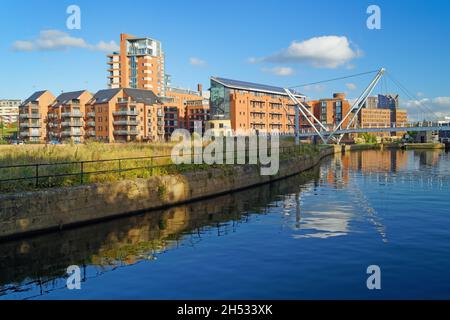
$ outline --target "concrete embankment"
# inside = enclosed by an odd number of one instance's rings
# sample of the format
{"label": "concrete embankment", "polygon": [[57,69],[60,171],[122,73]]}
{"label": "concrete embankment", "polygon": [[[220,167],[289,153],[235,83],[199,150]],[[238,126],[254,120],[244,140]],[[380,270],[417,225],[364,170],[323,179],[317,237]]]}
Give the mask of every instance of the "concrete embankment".
{"label": "concrete embankment", "polygon": [[403,148],[408,149],[445,149],[445,144],[439,143],[413,143],[409,144],[406,144],[402,145]]}
{"label": "concrete embankment", "polygon": [[51,189],[7,195],[0,195],[0,239],[16,237],[34,233],[61,229],[65,227],[108,219],[122,215],[129,214],[151,209],[157,209],[230,192],[266,183],[305,171],[317,165],[323,157],[342,151],[340,146],[331,146],[321,150],[319,154],[314,156],[305,155],[287,159],[280,159],[280,168],[278,174],[273,176],[260,176],[260,167],[253,165],[229,166],[185,173],[176,175],[157,176],[146,179],[125,180],[111,183],[84,185],[76,187]]}
{"label": "concrete embankment", "polygon": [[405,149],[409,150],[420,149],[445,149],[445,144],[441,143],[389,143],[381,145],[384,148]]}

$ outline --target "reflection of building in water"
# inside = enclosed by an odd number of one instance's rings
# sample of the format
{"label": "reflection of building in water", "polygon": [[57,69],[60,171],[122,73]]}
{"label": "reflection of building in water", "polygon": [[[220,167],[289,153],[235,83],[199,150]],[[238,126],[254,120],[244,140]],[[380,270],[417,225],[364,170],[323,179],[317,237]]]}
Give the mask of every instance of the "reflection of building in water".
{"label": "reflection of building in water", "polygon": [[435,150],[432,151],[434,152],[430,152],[430,150],[414,150],[414,157],[415,157],[419,158],[419,162],[420,166],[435,166],[439,161],[439,159],[443,151],[439,149]]}
{"label": "reflection of building in water", "polygon": [[362,152],[349,152],[345,153],[340,156],[335,156],[331,165],[332,169],[325,172],[326,176],[325,178],[328,183],[339,189],[345,188],[348,184],[350,171],[355,171],[364,173],[397,172],[400,168],[405,168],[408,162],[408,153],[402,150],[367,150]]}
{"label": "reflection of building in water", "polygon": [[329,184],[332,185],[338,189],[342,189],[347,185],[349,181],[349,177],[348,166],[349,159],[345,157],[340,157],[336,156],[332,164],[332,170],[326,170],[326,179]]}
{"label": "reflection of building in water", "polygon": [[407,152],[400,150],[367,150],[363,152],[351,152],[343,154],[342,157],[349,159],[342,162],[348,165],[347,170],[349,169],[365,173],[376,172],[395,172],[400,169],[405,168],[408,162],[408,157]]}
{"label": "reflection of building in water", "polygon": [[58,289],[58,280],[65,287],[66,266],[72,265],[96,267],[103,272],[152,258],[160,253],[175,247],[182,242],[201,241],[203,234],[212,232],[220,236],[234,231],[239,224],[249,221],[250,215],[264,213],[269,204],[279,199],[279,195],[288,194],[299,191],[303,183],[317,177],[319,169],[317,168],[309,173],[295,176],[268,184],[234,193],[160,211],[156,211],[88,226],[5,243],[0,245],[0,296],[19,290],[29,297],[47,291]]}

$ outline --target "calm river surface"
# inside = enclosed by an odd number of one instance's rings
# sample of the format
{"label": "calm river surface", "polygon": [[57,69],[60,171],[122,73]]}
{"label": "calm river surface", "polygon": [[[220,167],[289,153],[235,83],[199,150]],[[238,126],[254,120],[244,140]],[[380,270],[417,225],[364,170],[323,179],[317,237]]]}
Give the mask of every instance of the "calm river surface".
{"label": "calm river surface", "polygon": [[[329,158],[314,170],[271,184],[163,211],[154,212],[13,242],[0,243],[0,299],[216,299],[305,299],[320,298],[331,299],[450,298],[450,154],[443,151],[409,151],[387,150],[354,152]],[[82,273],[81,290],[67,290],[66,285],[66,268],[71,265],[79,265]],[[367,290],[368,265],[378,265],[381,269],[381,290]]]}

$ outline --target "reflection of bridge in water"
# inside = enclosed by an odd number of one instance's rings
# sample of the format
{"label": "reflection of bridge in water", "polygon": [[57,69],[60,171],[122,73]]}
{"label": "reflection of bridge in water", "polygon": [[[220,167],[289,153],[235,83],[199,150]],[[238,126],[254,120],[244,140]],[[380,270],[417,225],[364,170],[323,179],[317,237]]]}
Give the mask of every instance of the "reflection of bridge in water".
{"label": "reflection of bridge in water", "polygon": [[[361,152],[352,152],[325,159],[322,169],[316,168],[311,171],[269,184],[214,198],[168,209],[119,219],[84,227],[0,244],[0,298],[33,298],[52,291],[65,289],[66,269],[69,265],[80,265],[83,270],[83,281],[87,281],[117,269],[159,258],[167,251],[183,246],[195,246],[209,236],[224,236],[237,231],[242,224],[256,221],[259,215],[280,214],[284,228],[292,230],[292,238],[311,238],[328,239],[348,235],[352,230],[352,221],[357,218],[368,221],[378,233],[382,241],[387,241],[388,237],[377,211],[373,207],[370,200],[350,176],[363,173],[364,179],[403,179],[412,183],[405,168],[412,165],[425,166],[438,165],[441,151],[435,152],[391,150],[379,151],[369,150]],[[330,203],[319,200],[324,194],[315,194],[320,190],[333,198]],[[423,174],[425,185],[427,177]]]}
{"label": "reflection of bridge in water", "polygon": [[252,217],[259,214],[266,214],[268,207],[281,195],[297,193],[303,183],[318,177],[319,167],[308,172],[268,184],[234,193],[168,209],[110,221],[93,225],[0,244],[0,296],[26,298],[32,298],[53,291],[66,289],[66,268],[71,265],[77,265],[83,268],[83,282],[114,270],[154,259],[168,250],[174,249],[181,245],[186,246],[193,246],[207,234],[223,236],[236,231],[240,224],[252,221]]}

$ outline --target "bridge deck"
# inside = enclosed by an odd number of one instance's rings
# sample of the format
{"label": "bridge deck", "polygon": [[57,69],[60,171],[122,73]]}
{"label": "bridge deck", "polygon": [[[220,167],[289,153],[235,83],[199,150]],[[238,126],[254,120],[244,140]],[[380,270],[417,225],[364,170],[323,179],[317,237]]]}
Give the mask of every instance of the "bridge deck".
{"label": "bridge deck", "polygon": [[[434,126],[422,127],[398,127],[376,128],[359,128],[344,130],[340,130],[336,131],[336,135],[352,133],[360,133],[381,132],[398,132],[407,131],[411,132],[434,131],[450,131],[450,126]],[[310,137],[319,135],[315,132],[302,132],[304,133],[299,133],[299,137]],[[324,131],[320,133],[325,136],[329,136],[331,132]]]}

